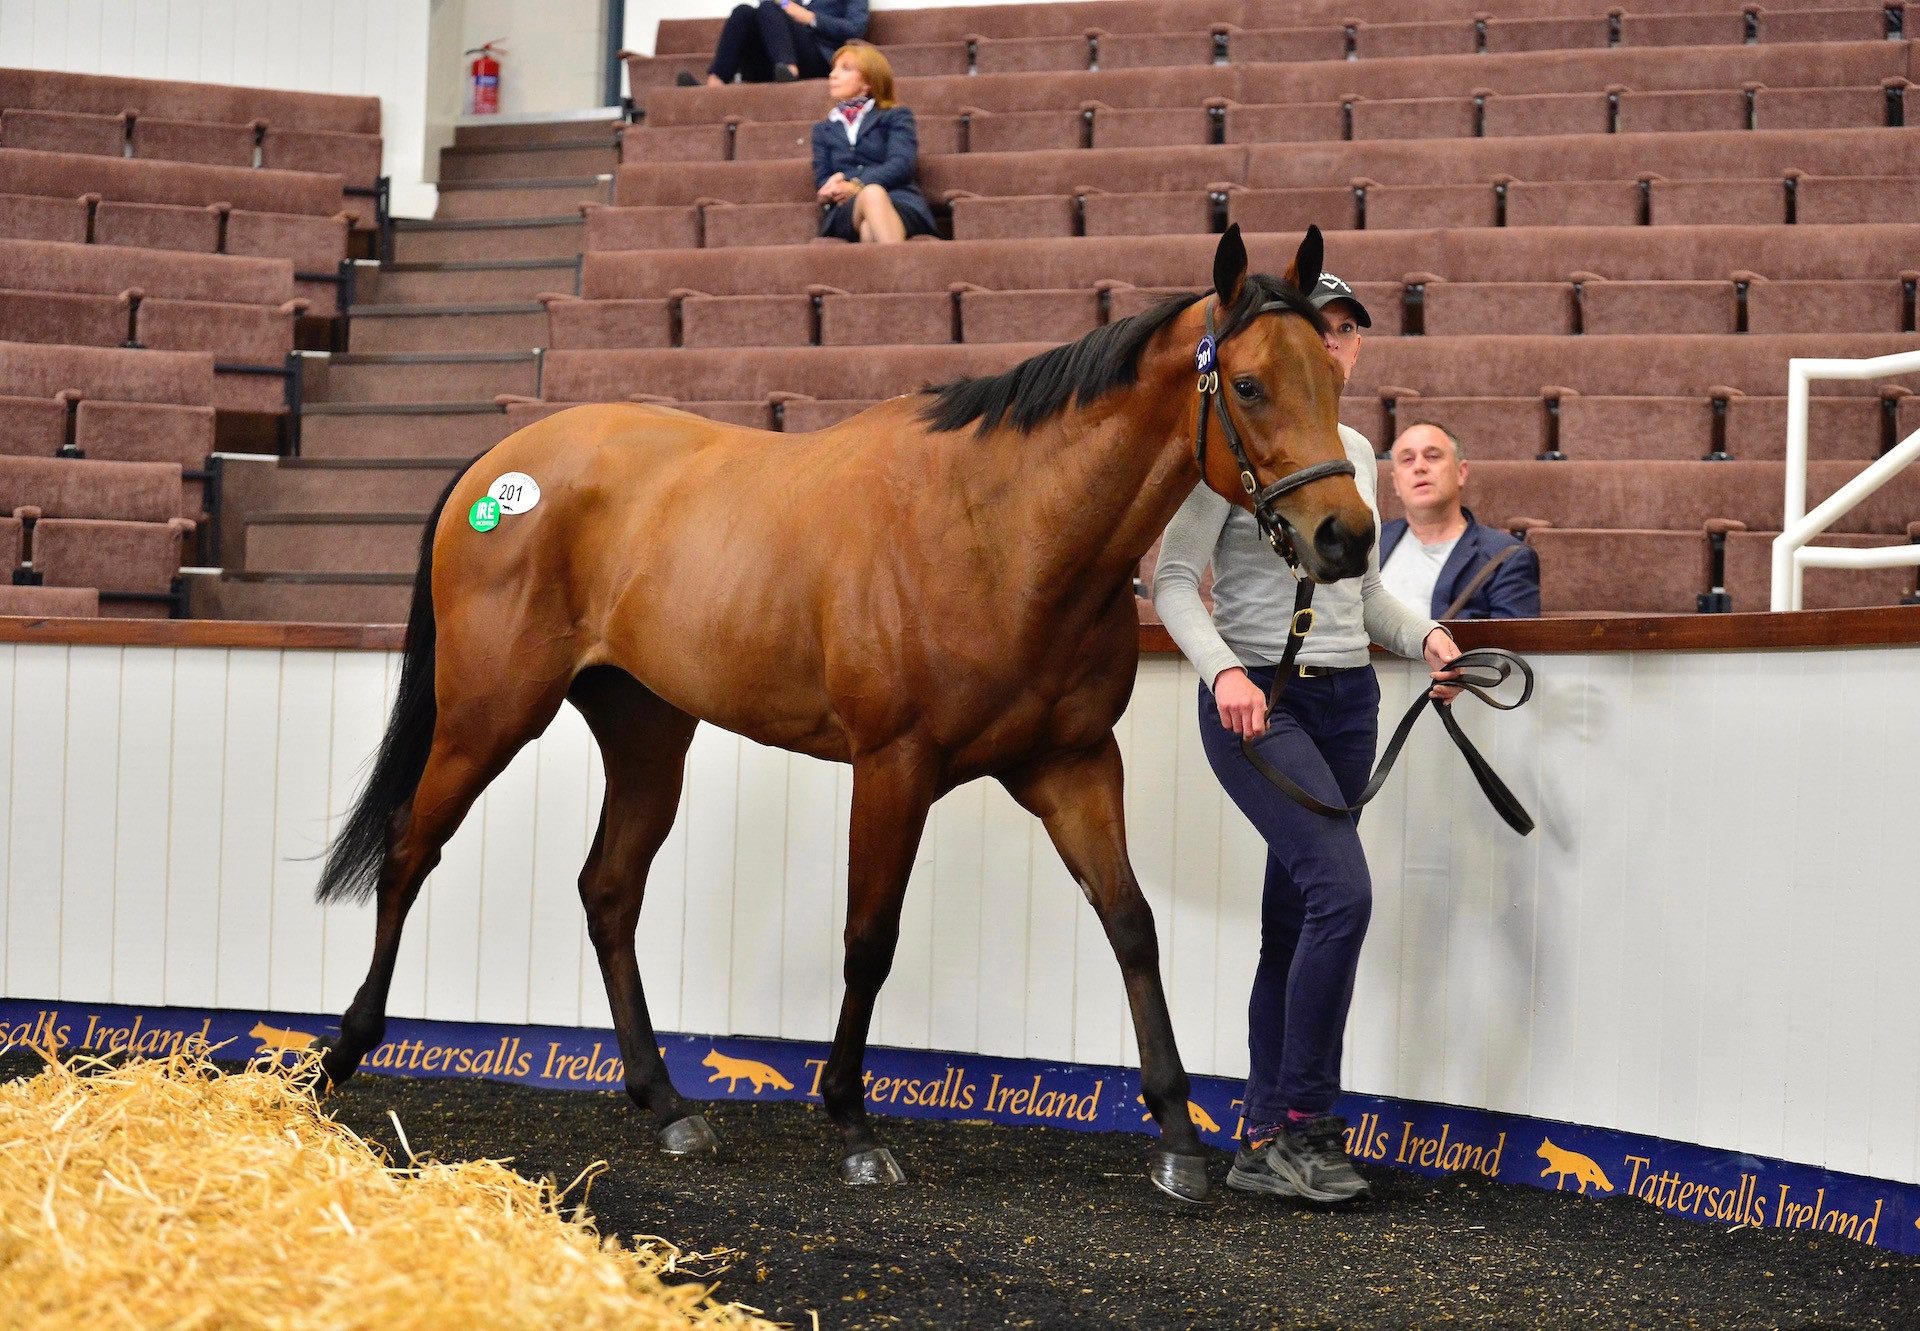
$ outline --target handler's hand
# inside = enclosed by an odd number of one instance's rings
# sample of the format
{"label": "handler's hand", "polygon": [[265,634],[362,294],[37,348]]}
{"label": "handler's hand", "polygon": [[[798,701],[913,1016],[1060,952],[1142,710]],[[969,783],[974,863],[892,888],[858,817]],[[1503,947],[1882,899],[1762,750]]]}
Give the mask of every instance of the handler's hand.
{"label": "handler's hand", "polygon": [[1222,671],[1214,681],[1213,690],[1222,726],[1233,733],[1247,739],[1258,737],[1266,729],[1266,698],[1260,688],[1250,680],[1244,669],[1236,666]]}
{"label": "handler's hand", "polygon": [[[1445,628],[1437,627],[1426,636],[1423,645],[1423,653],[1435,681],[1449,681],[1459,678],[1461,672],[1446,668],[1463,653]],[[1437,682],[1428,695],[1443,702],[1450,702],[1462,691],[1456,686],[1450,686],[1443,682]]]}

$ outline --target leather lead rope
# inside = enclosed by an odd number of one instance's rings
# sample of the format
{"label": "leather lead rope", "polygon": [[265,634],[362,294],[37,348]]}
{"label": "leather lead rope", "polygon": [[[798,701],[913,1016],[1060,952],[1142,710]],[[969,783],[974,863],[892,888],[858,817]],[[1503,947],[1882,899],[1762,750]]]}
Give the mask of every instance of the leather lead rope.
{"label": "leather lead rope", "polygon": [[[1336,805],[1320,800],[1267,760],[1256,747],[1258,741],[1240,739],[1242,754],[1262,776],[1301,806],[1325,816],[1340,817],[1356,813],[1379,793],[1427,703],[1438,714],[1486,798],[1507,825],[1524,837],[1536,827],[1529,813],[1461,729],[1449,704],[1422,692],[1403,715],[1369,781],[1352,805]],[[1501,649],[1483,648],[1462,653],[1450,666],[1463,672],[1457,686],[1502,712],[1517,709],[1531,699],[1535,676],[1525,659]],[[1301,646],[1312,625],[1314,583],[1300,578],[1287,641],[1266,700],[1269,720],[1285,691]],[[1518,698],[1508,703],[1492,693],[1516,673],[1522,677],[1522,690]]]}

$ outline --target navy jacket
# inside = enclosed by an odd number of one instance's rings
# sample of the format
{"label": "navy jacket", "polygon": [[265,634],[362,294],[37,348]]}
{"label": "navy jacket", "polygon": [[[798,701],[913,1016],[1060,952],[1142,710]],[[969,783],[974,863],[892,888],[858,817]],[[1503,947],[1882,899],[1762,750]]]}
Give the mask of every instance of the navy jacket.
{"label": "navy jacket", "polygon": [[917,131],[912,110],[898,105],[884,110],[870,109],[862,121],[857,140],[849,145],[844,125],[838,120],[822,120],[813,125],[811,142],[815,188],[821,187],[835,172],[890,190],[913,190],[917,161]]}
{"label": "navy jacket", "polygon": [[824,61],[830,63],[834,52],[849,41],[864,37],[869,21],[869,0],[812,0],[810,7],[817,20],[811,27],[803,27],[804,34],[814,42]]}
{"label": "navy jacket", "polygon": [[[1507,547],[1520,547],[1500,564],[1455,617],[1461,619],[1537,618],[1540,614],[1540,576],[1537,552],[1514,538],[1477,522],[1470,510],[1465,510],[1467,526],[1437,578],[1429,613],[1437,619],[1494,554]],[[1405,519],[1396,519],[1381,526],[1379,562],[1382,568],[1409,528]]]}

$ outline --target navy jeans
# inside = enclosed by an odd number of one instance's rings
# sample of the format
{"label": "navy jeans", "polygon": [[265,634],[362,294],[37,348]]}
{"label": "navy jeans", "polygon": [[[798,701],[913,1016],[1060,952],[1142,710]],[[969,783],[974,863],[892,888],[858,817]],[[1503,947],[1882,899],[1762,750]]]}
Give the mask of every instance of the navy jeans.
{"label": "navy jeans", "polygon": [[[1249,1005],[1250,1070],[1243,1106],[1248,1125],[1280,1124],[1289,1109],[1309,1113],[1327,1112],[1339,1095],[1342,1046],[1357,964],[1371,912],[1371,883],[1354,817],[1333,818],[1306,810],[1269,782],[1244,756],[1237,737],[1221,725],[1213,695],[1204,683],[1199,691],[1200,732],[1209,762],[1229,797],[1260,833],[1269,849],[1262,901],[1261,948]],[[1371,665],[1319,677],[1292,678],[1256,747],[1263,757],[1325,803],[1351,804],[1366,784],[1376,752],[1380,689]],[[1250,669],[1247,674],[1265,691],[1271,684],[1273,669]]]}
{"label": "navy jeans", "polygon": [[801,78],[822,78],[829,71],[810,30],[789,18],[772,0],[762,0],[758,5],[737,4],[724,25],[709,72],[730,83],[738,73],[745,82],[771,82],[775,64],[797,66]]}

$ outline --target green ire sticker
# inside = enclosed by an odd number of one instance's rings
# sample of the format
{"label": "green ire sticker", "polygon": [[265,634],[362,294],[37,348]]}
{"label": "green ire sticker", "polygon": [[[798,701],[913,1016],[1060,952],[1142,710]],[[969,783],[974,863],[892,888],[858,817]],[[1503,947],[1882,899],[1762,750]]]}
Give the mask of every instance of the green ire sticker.
{"label": "green ire sticker", "polygon": [[489,497],[483,497],[475,502],[469,512],[469,523],[476,532],[487,532],[498,526],[501,516],[501,506],[499,500]]}

